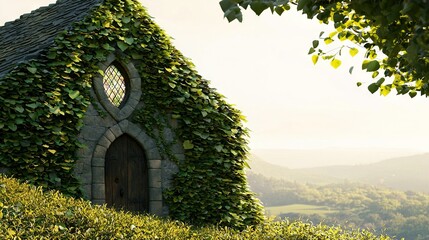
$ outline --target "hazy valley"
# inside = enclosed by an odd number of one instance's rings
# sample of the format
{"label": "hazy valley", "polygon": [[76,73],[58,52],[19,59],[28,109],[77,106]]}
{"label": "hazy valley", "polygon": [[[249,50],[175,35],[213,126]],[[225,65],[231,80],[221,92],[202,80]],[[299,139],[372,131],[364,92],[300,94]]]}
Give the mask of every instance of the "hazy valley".
{"label": "hazy valley", "polygon": [[322,222],[329,225],[339,225],[352,228],[368,229],[400,238],[419,240],[429,240],[429,190],[427,186],[429,179],[427,172],[429,168],[429,153],[388,159],[373,163],[351,166],[344,165],[294,169],[269,163],[252,154],[250,164],[251,168],[248,172],[249,185],[263,203],[267,215],[282,218],[306,220],[316,224]]}
{"label": "hazy valley", "polygon": [[[407,191],[417,191],[429,193],[429,189],[427,185],[429,182],[429,176],[428,172],[429,166],[429,153],[393,158],[391,158],[373,163],[357,165],[337,165],[318,167],[293,169],[286,167],[270,163],[254,154],[251,155],[250,162],[251,172],[260,174],[270,177],[303,183],[327,184],[334,183],[341,183],[345,181],[357,182]],[[286,162],[292,160],[284,160]]]}

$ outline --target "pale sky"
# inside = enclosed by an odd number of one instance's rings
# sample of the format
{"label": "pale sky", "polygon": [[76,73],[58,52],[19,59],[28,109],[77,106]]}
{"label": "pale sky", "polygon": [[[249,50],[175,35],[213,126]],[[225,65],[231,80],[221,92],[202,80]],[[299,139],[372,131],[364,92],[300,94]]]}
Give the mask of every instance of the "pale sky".
{"label": "pale sky", "polygon": [[[161,27],[173,38],[174,45],[192,60],[200,74],[205,78],[211,80],[213,86],[248,117],[247,125],[251,130],[250,146],[254,149],[269,148],[303,149],[350,148],[412,149],[418,151],[429,151],[429,106],[428,99],[418,96],[413,99],[406,96],[397,96],[393,93],[387,97],[382,97],[377,93],[372,96],[366,88],[370,80],[370,75],[356,70],[360,69],[360,60],[356,61],[355,71],[352,76],[347,72],[350,65],[348,54],[343,54],[343,66],[336,70],[329,66],[329,62],[320,62],[315,66],[311,63],[311,58],[307,53],[313,39],[318,37],[320,31],[326,27],[293,11],[286,12],[280,17],[265,13],[259,18],[249,11],[245,13],[244,23],[229,23],[224,18],[217,0],[140,0]],[[17,18],[22,14],[53,2],[55,0],[0,0],[0,25]],[[365,84],[359,88],[355,84],[360,80]]]}

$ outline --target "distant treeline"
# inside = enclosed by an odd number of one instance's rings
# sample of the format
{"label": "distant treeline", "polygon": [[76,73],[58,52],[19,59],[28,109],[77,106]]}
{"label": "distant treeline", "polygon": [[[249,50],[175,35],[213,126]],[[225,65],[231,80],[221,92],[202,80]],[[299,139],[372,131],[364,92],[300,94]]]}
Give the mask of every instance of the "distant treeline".
{"label": "distant treeline", "polygon": [[315,223],[321,222],[331,225],[339,225],[348,227],[369,229],[384,233],[399,238],[418,240],[429,240],[429,194],[408,191],[404,192],[355,183],[345,182],[341,184],[319,185],[305,184],[270,178],[249,172],[248,175],[249,184],[252,190],[257,193],[259,197],[266,207],[294,204],[310,204],[314,205],[327,206],[333,209],[342,210],[332,213],[323,215],[315,214],[308,215],[302,214],[283,214],[278,217],[293,219],[307,219]]}

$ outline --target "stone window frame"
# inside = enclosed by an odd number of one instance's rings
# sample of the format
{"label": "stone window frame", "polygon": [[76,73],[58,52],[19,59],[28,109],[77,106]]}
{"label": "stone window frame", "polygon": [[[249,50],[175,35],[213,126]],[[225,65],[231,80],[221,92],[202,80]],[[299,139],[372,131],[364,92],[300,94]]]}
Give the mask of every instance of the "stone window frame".
{"label": "stone window frame", "polygon": [[127,120],[124,120],[108,129],[98,142],[92,157],[91,166],[92,183],[91,190],[91,201],[95,204],[105,204],[106,200],[105,191],[105,158],[107,150],[114,141],[121,135],[126,134],[130,136],[137,141],[144,150],[146,155],[148,167],[149,206],[149,213],[154,215],[163,216],[162,178],[162,159],[156,145],[156,142],[141,129],[136,125]]}
{"label": "stone window frame", "polygon": [[139,103],[142,94],[141,85],[141,79],[137,69],[135,68],[134,64],[130,61],[125,62],[118,59],[118,53],[113,53],[108,56],[106,62],[99,64],[100,70],[104,72],[112,63],[120,64],[122,69],[127,76],[123,76],[128,79],[129,83],[129,89],[127,92],[127,97],[124,101],[120,108],[116,107],[109,99],[105,91],[103,81],[103,76],[100,74],[95,77],[93,81],[93,86],[94,90],[99,102],[104,108],[116,121],[120,121],[125,119],[131,115]]}

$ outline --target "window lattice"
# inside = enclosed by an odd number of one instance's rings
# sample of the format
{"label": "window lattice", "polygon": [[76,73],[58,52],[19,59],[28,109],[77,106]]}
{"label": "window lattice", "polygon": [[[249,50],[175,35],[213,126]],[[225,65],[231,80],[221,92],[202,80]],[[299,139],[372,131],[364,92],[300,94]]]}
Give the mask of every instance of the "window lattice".
{"label": "window lattice", "polygon": [[103,81],[104,89],[106,93],[108,98],[113,105],[119,108],[125,99],[127,89],[125,79],[123,75],[121,73],[119,69],[112,64],[105,71],[104,78],[103,76]]}

